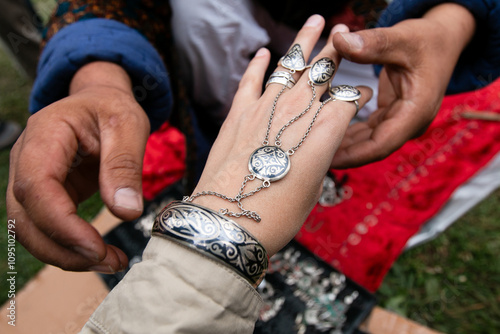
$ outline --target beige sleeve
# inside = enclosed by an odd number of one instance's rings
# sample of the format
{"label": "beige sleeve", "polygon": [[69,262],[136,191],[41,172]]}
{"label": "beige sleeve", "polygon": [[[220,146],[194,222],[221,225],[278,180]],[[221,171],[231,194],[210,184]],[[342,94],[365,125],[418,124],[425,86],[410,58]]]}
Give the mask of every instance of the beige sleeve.
{"label": "beige sleeve", "polygon": [[262,304],[262,300],[255,289],[242,277],[231,269],[220,263],[207,257],[196,251],[166,239],[153,236],[143,254],[143,261],[134,265],[124,278],[111,292],[90,318],[81,333],[238,333],[252,333]]}

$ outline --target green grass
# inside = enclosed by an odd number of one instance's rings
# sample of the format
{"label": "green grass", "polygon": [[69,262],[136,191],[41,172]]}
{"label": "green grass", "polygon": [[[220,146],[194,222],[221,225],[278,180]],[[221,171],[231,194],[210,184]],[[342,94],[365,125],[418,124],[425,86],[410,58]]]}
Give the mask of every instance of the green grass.
{"label": "green grass", "polygon": [[[500,333],[500,262],[498,258],[500,251],[500,191],[497,191],[467,214],[436,240],[405,253],[400,257],[386,278],[378,293],[380,305],[395,311],[418,322],[447,333]],[[26,123],[29,90],[31,86],[28,80],[22,78],[12,67],[10,61],[0,48],[0,118],[15,120],[22,124]],[[5,190],[7,185],[9,152],[5,150],[0,153],[0,304],[7,300],[8,285],[5,276],[7,269],[7,219],[5,205]],[[44,265],[34,258],[18,244],[16,248],[17,292]],[[80,206],[79,213],[87,220],[91,220],[103,204],[97,194]]]}
{"label": "green grass", "polygon": [[435,240],[404,253],[394,265],[378,292],[381,305],[437,330],[447,333],[500,333],[500,223],[500,189],[470,211],[443,234]]}

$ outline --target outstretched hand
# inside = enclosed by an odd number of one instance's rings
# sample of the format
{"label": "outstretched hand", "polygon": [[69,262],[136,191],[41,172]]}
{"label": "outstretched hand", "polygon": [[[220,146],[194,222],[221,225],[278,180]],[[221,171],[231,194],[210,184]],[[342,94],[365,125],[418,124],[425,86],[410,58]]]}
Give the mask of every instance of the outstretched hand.
{"label": "outstretched hand", "polygon": [[100,62],[94,62],[80,69],[73,79],[69,96],[46,107],[29,118],[27,127],[11,151],[7,205],[8,217],[16,220],[16,238],[31,253],[42,261],[71,271],[91,270],[110,273],[125,269],[128,263],[126,255],[116,247],[105,244],[98,232],[88,223],[77,215],[77,205],[99,189],[104,203],[117,216],[126,220],[137,218],[142,212],[141,180],[143,155],[149,131],[149,122],[145,113],[135,100],[132,93],[130,80],[125,71],[115,64]]}
{"label": "outstretched hand", "polygon": [[332,162],[332,168],[346,168],[355,167],[385,158],[400,147],[408,140],[422,134],[434,118],[439,109],[451,76],[460,55],[474,33],[475,23],[473,16],[465,8],[455,4],[447,3],[433,8],[420,19],[405,20],[390,28],[380,28],[365,30],[354,33],[342,33],[334,35],[333,44],[341,56],[354,62],[366,64],[383,64],[379,79],[378,109],[364,122],[357,123],[349,127],[343,142]]}

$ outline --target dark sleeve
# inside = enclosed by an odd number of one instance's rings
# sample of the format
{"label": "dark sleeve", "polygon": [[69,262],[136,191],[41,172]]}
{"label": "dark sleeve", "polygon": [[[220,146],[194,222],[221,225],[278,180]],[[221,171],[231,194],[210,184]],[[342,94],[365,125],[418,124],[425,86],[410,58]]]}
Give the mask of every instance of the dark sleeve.
{"label": "dark sleeve", "polygon": [[172,104],[172,92],[169,75],[165,63],[165,58],[160,55],[155,45],[165,45],[170,37],[169,30],[169,17],[168,2],[164,1],[155,8],[155,1],[130,0],[126,1],[79,1],[61,1],[50,20],[45,32],[45,45],[38,64],[37,75],[30,99],[30,112],[34,113],[44,107],[68,95],[69,84],[76,71],[87,63],[98,60],[113,62],[123,67],[131,77],[135,96],[148,115],[153,129],[160,125],[169,115]]}
{"label": "dark sleeve", "polygon": [[452,2],[463,6],[469,10],[474,16],[476,20],[476,32],[471,42],[463,52],[458,62],[453,74],[447,90],[447,94],[451,94],[473,90],[487,85],[496,79],[500,76],[500,32],[500,0],[455,0],[451,1],[437,0],[393,0],[382,14],[377,25],[383,27],[389,27],[406,19],[421,17],[426,11],[435,6],[447,2]]}

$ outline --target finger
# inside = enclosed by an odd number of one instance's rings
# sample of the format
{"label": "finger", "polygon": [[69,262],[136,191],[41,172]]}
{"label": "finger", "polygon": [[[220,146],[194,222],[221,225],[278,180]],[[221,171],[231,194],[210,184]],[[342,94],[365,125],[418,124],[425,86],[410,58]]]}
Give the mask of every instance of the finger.
{"label": "finger", "polygon": [[[386,68],[383,68],[379,75],[379,91],[377,99],[377,104],[379,108],[384,108],[389,107],[391,103],[392,103],[401,97],[403,97],[403,93],[398,85],[393,86],[390,81]],[[410,98],[411,96],[406,96],[406,98]],[[396,89],[398,90],[396,93]]]}
{"label": "finger", "polygon": [[[294,41],[291,46],[291,48],[298,44],[303,54],[306,64],[317,42],[320,37],[324,27],[325,21],[323,17],[319,15],[312,15],[306,22],[298,33]],[[278,84],[270,84],[265,92],[271,95],[275,95],[282,89],[282,85]],[[303,76],[304,71],[298,71],[293,74],[294,81],[296,81]],[[280,65],[278,65],[275,71],[289,71],[289,70]]]}
{"label": "finger", "polygon": [[[333,66],[334,70],[332,75],[329,81],[333,79],[342,59],[339,54],[335,49],[333,45],[333,36],[338,33],[347,32],[350,30],[346,25],[340,24],[333,27],[329,35],[327,42],[321,51],[314,58],[311,63],[314,65],[317,61],[327,58],[333,61]],[[309,68],[306,72],[298,84],[304,87],[309,84],[309,74],[312,69],[313,68]],[[328,89],[329,85],[326,83],[322,85],[315,85],[317,91],[319,97]]]}
{"label": "finger", "polygon": [[[332,162],[332,168],[349,168],[361,166],[371,162],[378,161],[386,157],[403,145],[404,143],[415,135],[415,129],[421,129],[423,126],[417,117],[418,113],[416,109],[412,104],[402,101],[398,101],[391,106],[389,110],[380,112],[368,121],[358,125],[350,135],[348,144],[342,146],[337,153]],[[401,112],[393,112],[398,109]]]}
{"label": "finger", "polygon": [[[338,109],[340,106],[349,117],[349,123],[358,111],[359,112],[373,96],[373,91],[370,87],[366,86],[357,86],[356,88],[360,91],[361,95],[357,102],[357,106],[353,101],[349,101],[335,100],[327,107]],[[348,126],[346,132],[349,128]]]}
{"label": "finger", "polygon": [[[356,113],[356,106],[353,102],[334,100],[325,104],[320,114],[318,115],[315,127],[309,134],[309,138],[311,142],[322,143],[316,148],[324,155],[330,155],[327,165],[331,163],[334,153],[340,145],[350,122]],[[361,91],[361,96],[357,102],[361,108],[372,98],[372,92],[371,88],[364,86],[359,86],[357,88]]]}
{"label": "finger", "polygon": [[[334,100],[325,106],[325,111],[324,116],[330,114],[335,115],[335,117],[329,117],[331,121],[339,125],[342,131],[335,135],[343,136],[347,133],[348,126],[352,119],[355,115],[358,109],[355,103],[351,101]],[[357,89],[361,92],[361,96],[357,101],[359,108],[360,109],[370,100],[373,94],[372,89],[366,86],[358,86]]]}
{"label": "finger", "polygon": [[107,249],[107,255],[105,259],[100,262],[87,267],[80,271],[92,271],[110,274],[117,272],[122,271],[128,266],[128,259],[125,253],[118,248],[112,245],[106,245]]}
{"label": "finger", "polygon": [[393,27],[389,28],[379,28],[363,30],[356,32],[336,34],[333,38],[333,43],[335,48],[341,56],[351,61],[364,64],[391,64],[403,66],[408,66],[408,55],[412,54],[411,50],[412,44],[408,42],[401,30]]}
{"label": "finger", "polygon": [[[270,52],[266,48],[262,48],[257,51],[254,58],[250,62],[239,84],[238,90],[235,96],[233,103],[236,105],[240,102],[247,104],[258,100],[262,93],[262,87],[264,78],[270,59]],[[239,108],[234,108],[234,110],[239,110]]]}
{"label": "finger", "polygon": [[67,248],[56,242],[38,229],[35,225],[30,222],[29,218],[12,208],[12,203],[9,203],[11,216],[16,217],[16,238],[30,253],[42,262],[53,265],[65,270],[78,271],[84,271],[91,270],[106,273],[112,273],[123,270],[127,265],[128,261],[125,254],[119,250],[110,251],[110,246],[105,244],[105,256],[102,260],[91,259],[87,256],[82,255],[77,246],[73,249]]}
{"label": "finger", "polygon": [[[43,123],[37,123],[34,131],[26,130],[22,137],[11,153],[10,181],[8,190],[11,212],[21,215],[22,224],[26,224],[22,244],[29,244],[26,248],[37,250],[47,247],[48,258],[61,258],[65,254],[58,254],[59,248],[51,248],[55,244],[59,244],[81,255],[91,261],[98,262],[106,257],[106,248],[98,232],[85,221],[77,216],[75,204],[68,194],[63,185],[64,181],[71,166],[71,162],[77,147],[77,142],[70,126],[64,123],[57,123],[58,132],[44,130]],[[47,117],[50,123],[55,120]]]}
{"label": "finger", "polygon": [[[66,270],[78,271],[93,270],[105,273],[112,273],[123,270],[127,266],[128,260],[126,256],[121,250],[117,249],[109,252],[111,246],[106,245],[105,256],[101,261],[98,256],[90,255],[88,251],[78,246],[71,248],[67,248],[49,237],[34,224],[23,209],[19,202],[17,202],[13,194],[13,182],[15,178],[15,169],[11,168],[9,175],[9,182],[6,195],[7,212],[8,218],[16,221],[16,240],[22,244],[30,253],[42,262],[56,266]],[[14,149],[11,153],[11,161],[16,161],[17,155]],[[93,229],[90,225],[86,227]]]}
{"label": "finger", "polygon": [[[370,137],[369,136],[369,135],[373,129],[369,127],[367,123],[365,122],[358,122],[354,124],[349,126],[339,149],[339,150],[347,147],[351,145],[353,145],[354,142],[361,141],[361,139]],[[368,131],[368,134],[364,133]]]}
{"label": "finger", "polygon": [[105,115],[99,122],[101,139],[101,158],[99,180],[102,199],[113,214],[125,220],[131,220],[139,217],[143,210],[142,187],[142,166],[146,144],[149,132],[149,122],[143,110],[138,107],[134,109],[116,100],[116,106],[110,108],[116,112]]}

